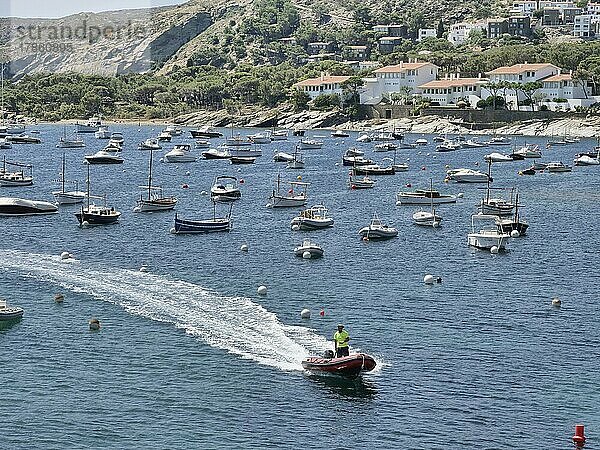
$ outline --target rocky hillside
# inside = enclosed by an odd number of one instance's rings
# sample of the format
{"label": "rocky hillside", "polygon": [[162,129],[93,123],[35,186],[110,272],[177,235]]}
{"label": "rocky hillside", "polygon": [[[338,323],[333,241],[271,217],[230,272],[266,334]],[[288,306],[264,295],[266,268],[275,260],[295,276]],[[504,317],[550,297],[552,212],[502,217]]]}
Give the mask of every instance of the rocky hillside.
{"label": "rocky hillside", "polygon": [[506,9],[505,0],[492,0],[453,2],[445,0],[239,0],[192,0],[182,5],[162,8],[97,13],[82,13],[58,19],[0,19],[0,44],[8,50],[12,73],[18,76],[26,73],[78,71],[108,75],[134,72],[138,73],[158,69],[163,73],[170,73],[174,68],[194,64],[209,64],[230,68],[241,63],[260,64],[276,64],[301,51],[301,47],[295,46],[282,52],[276,44],[281,37],[297,37],[302,41],[326,37],[341,40],[359,39],[362,33],[369,33],[371,24],[384,23],[406,23],[413,28],[425,26],[433,27],[441,19],[448,23],[475,17],[493,16]]}
{"label": "rocky hillside", "polygon": [[58,19],[2,19],[2,29],[6,31],[0,36],[0,40],[8,53],[8,58],[11,62],[11,74],[18,75],[28,73],[77,71],[107,75],[135,72],[145,72],[160,66],[170,59],[181,47],[207,29],[213,22],[212,14],[220,0],[212,1],[210,9],[203,5],[208,2],[194,0],[182,6],[174,7],[118,11],[99,13],[82,13]]}

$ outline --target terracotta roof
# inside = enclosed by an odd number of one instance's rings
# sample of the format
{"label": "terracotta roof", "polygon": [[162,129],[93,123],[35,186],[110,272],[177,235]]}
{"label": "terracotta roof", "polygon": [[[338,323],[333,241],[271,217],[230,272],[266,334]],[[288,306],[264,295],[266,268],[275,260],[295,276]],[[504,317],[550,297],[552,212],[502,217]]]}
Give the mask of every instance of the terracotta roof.
{"label": "terracotta roof", "polygon": [[485,79],[475,78],[458,78],[454,79],[447,79],[437,80],[431,81],[417,87],[422,88],[445,88],[459,86],[463,86],[474,85],[480,82],[485,82]]}
{"label": "terracotta roof", "polygon": [[433,65],[432,63],[426,62],[420,62],[418,63],[403,63],[395,65],[386,66],[381,68],[374,71],[374,73],[394,73],[417,69],[429,65]]}
{"label": "terracotta roof", "polygon": [[541,63],[539,64],[516,64],[512,66],[506,66],[500,67],[487,73],[490,74],[519,74],[528,71],[535,71],[542,68],[551,67],[558,69],[560,68],[549,63]]}
{"label": "terracotta roof", "polygon": [[341,83],[349,79],[349,76],[322,76],[324,77],[313,78],[304,80],[294,84],[293,86],[300,86],[298,87],[307,86],[317,86],[325,84],[336,83]]}
{"label": "terracotta roof", "polygon": [[572,76],[569,74],[556,74],[558,75],[553,75],[545,78],[539,81],[546,82],[553,82],[564,81],[568,81],[572,80]]}

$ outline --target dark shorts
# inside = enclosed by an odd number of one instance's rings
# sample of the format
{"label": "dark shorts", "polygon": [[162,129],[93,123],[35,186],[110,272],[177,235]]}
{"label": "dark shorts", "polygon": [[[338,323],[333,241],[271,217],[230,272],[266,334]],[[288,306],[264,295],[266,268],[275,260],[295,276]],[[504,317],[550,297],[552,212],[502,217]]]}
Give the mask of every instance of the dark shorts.
{"label": "dark shorts", "polygon": [[340,357],[349,356],[349,347],[345,346],[347,347],[338,347],[337,350],[336,357]]}

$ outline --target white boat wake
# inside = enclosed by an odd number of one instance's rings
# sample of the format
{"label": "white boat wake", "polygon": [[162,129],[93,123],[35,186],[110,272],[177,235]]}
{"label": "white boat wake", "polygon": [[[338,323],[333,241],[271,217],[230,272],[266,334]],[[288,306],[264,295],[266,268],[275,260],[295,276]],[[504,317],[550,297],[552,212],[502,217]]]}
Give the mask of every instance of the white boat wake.
{"label": "white boat wake", "polygon": [[302,370],[301,361],[310,354],[330,347],[325,338],[305,327],[284,325],[278,320],[277,316],[248,298],[224,296],[195,284],[179,280],[173,280],[165,276],[124,269],[110,270],[88,267],[79,261],[61,260],[59,256],[36,254],[10,250],[0,250],[0,271],[14,272],[60,286],[71,291],[88,295],[100,300],[114,303],[130,313],[161,322],[170,323],[210,345],[247,359],[283,370]]}

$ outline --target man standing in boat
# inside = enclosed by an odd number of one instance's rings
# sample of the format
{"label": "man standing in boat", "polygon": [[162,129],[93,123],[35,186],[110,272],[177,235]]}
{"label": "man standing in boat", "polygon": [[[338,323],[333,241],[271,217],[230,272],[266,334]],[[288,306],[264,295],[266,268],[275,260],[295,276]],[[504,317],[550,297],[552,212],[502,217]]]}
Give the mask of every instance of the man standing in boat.
{"label": "man standing in boat", "polygon": [[349,356],[349,338],[350,340],[349,334],[344,328],[344,324],[338,324],[337,329],[333,337],[335,344],[336,357],[340,358],[344,356]]}

